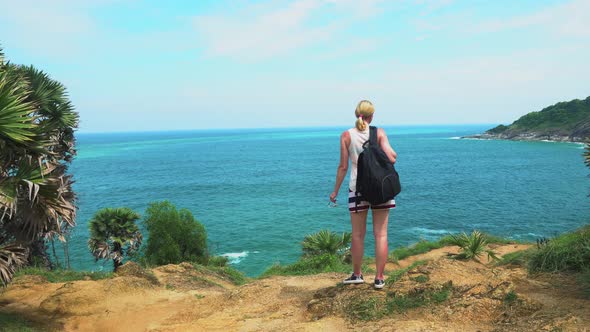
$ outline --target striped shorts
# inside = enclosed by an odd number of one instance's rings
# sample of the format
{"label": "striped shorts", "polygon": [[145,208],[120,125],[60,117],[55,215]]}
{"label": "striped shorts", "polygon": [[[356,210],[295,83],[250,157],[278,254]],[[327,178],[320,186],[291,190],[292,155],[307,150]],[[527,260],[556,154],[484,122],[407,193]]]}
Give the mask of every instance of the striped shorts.
{"label": "striped shorts", "polygon": [[377,205],[372,205],[368,202],[364,200],[362,196],[359,194],[358,198],[349,188],[349,195],[348,206],[350,212],[358,212],[367,210],[370,208],[374,210],[388,209],[392,209],[396,207],[395,200],[391,200],[387,202]]}

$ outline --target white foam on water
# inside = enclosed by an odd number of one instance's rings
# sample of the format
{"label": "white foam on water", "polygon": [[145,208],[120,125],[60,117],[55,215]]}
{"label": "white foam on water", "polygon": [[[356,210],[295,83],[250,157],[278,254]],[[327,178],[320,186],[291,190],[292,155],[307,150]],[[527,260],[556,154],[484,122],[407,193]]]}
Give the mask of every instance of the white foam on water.
{"label": "white foam on water", "polygon": [[453,137],[449,137],[448,139],[455,140],[461,139],[461,137],[457,136]]}
{"label": "white foam on water", "polygon": [[436,234],[448,234],[451,233],[447,230],[436,230],[419,227],[412,227],[411,230],[417,232],[417,233]]}
{"label": "white foam on water", "polygon": [[229,253],[221,254],[221,256],[228,258],[229,262],[229,263],[234,264],[240,263],[243,259],[247,257],[249,253],[248,251],[242,251],[244,252],[234,253]]}

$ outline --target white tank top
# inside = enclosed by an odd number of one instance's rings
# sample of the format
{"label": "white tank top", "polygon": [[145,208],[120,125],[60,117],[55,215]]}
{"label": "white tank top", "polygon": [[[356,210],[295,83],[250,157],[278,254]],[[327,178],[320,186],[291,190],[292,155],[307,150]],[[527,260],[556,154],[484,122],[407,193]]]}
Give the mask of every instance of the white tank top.
{"label": "white tank top", "polygon": [[363,150],[363,145],[369,138],[370,131],[368,125],[365,131],[359,131],[356,127],[348,130],[351,140],[349,148],[349,156],[352,165],[350,174],[349,189],[354,192],[356,192],[357,166],[358,159],[359,155]]}

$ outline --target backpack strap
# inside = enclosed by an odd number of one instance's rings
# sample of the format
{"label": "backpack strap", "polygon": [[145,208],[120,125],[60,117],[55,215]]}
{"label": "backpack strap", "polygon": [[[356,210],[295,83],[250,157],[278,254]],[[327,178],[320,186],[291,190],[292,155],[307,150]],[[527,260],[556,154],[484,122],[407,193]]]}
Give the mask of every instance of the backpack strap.
{"label": "backpack strap", "polygon": [[[377,127],[373,126],[369,126],[370,131],[369,140],[364,143],[363,145],[363,149],[367,147],[367,143],[370,146],[377,146],[378,144],[378,140],[377,135],[378,131]],[[360,197],[357,187],[357,191],[355,193],[355,212],[358,212],[358,201]]]}
{"label": "backpack strap", "polygon": [[369,142],[370,140],[370,145],[377,146],[378,144],[378,136],[377,138],[378,131],[377,127],[373,126],[370,126],[370,135]]}

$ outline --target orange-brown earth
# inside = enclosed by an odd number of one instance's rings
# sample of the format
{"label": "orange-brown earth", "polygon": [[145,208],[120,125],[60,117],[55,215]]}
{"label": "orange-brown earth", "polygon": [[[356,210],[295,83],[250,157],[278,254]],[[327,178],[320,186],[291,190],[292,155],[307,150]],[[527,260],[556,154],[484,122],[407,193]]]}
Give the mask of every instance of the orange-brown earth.
{"label": "orange-brown earth", "polygon": [[[373,289],[371,284],[344,286],[339,284],[346,275],[330,273],[309,276],[277,277],[254,280],[243,286],[235,286],[222,278],[194,268],[191,264],[169,265],[152,269],[152,275],[131,264],[126,264],[114,278],[96,281],[88,280],[60,283],[50,283],[37,276],[18,277],[9,287],[0,291],[0,312],[18,315],[32,321],[45,330],[74,331],[345,331],[590,331],[590,300],[584,294],[571,275],[547,275],[531,276],[521,267],[496,267],[486,262],[451,260],[448,255],[457,253],[457,247],[446,247],[386,265],[388,271],[404,268],[419,260],[427,262],[410,270],[396,282],[379,291]],[[409,299],[423,298],[443,290],[449,297],[417,308],[385,313],[386,301],[393,297]],[[524,249],[525,245],[501,245],[493,249],[501,255]]]}

